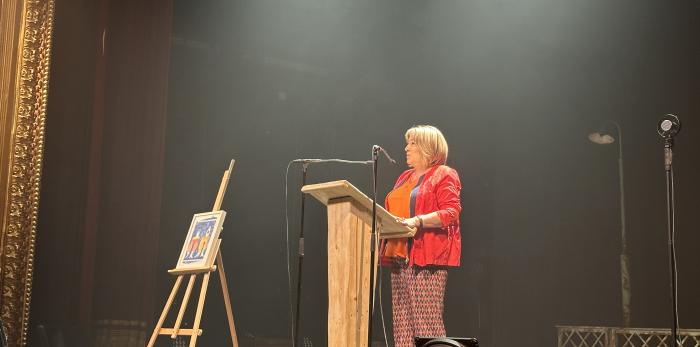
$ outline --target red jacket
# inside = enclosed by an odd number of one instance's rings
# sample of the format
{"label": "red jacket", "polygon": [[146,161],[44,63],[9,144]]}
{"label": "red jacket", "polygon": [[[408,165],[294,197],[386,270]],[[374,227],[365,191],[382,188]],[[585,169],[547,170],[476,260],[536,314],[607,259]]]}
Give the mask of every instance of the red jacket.
{"label": "red jacket", "polygon": [[[409,264],[414,264],[418,266],[436,265],[447,266],[459,266],[461,255],[461,238],[459,224],[459,215],[461,210],[460,195],[461,185],[457,171],[445,165],[439,165],[431,168],[425,173],[417,194],[415,205],[415,215],[421,215],[437,211],[442,223],[443,228],[429,228],[419,229],[415,235],[410,253]],[[414,170],[410,169],[401,174],[394,185],[394,190],[402,184]],[[385,207],[389,209],[388,203],[385,199]]]}

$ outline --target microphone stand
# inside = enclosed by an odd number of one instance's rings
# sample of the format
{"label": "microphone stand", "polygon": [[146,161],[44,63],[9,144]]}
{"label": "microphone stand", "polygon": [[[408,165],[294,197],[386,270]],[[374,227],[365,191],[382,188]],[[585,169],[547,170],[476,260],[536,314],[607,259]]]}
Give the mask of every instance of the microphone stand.
{"label": "microphone stand", "polygon": [[[293,346],[297,346],[299,334],[300,305],[302,285],[302,278],[304,254],[304,234],[305,198],[306,194],[301,193],[301,209],[300,226],[299,239],[298,262],[297,290],[296,305],[296,312],[294,321],[295,325],[293,340]],[[302,162],[302,187],[306,185],[306,181],[309,162]]]}
{"label": "microphone stand", "polygon": [[372,338],[373,316],[373,311],[374,307],[373,303],[374,297],[374,283],[375,267],[376,229],[377,184],[378,162],[378,151],[382,148],[378,146],[374,146],[372,150],[373,180],[372,214],[372,227],[370,237],[370,272],[369,285],[370,293],[369,298],[368,321],[368,342],[367,347],[371,347]]}
{"label": "microphone stand", "polygon": [[[293,346],[298,346],[300,319],[300,305],[302,289],[303,260],[304,258],[304,227],[305,205],[305,198],[306,194],[301,193],[301,212],[299,238],[298,263],[297,288],[297,294],[295,306],[295,317],[292,323],[294,325],[293,342]],[[308,166],[313,163],[325,163],[330,162],[350,164],[361,164],[366,165],[372,163],[369,161],[355,161],[339,159],[296,159],[291,162],[302,164],[302,187],[306,185]]]}
{"label": "microphone stand", "polygon": [[669,136],[664,138],[664,164],[666,176],[667,200],[667,224],[668,236],[669,258],[669,264],[671,279],[670,287],[671,287],[672,310],[673,318],[672,331],[673,347],[678,346],[677,330],[678,330],[677,295],[675,247],[674,211],[675,211],[672,158],[673,154],[672,150],[673,144],[673,138]]}

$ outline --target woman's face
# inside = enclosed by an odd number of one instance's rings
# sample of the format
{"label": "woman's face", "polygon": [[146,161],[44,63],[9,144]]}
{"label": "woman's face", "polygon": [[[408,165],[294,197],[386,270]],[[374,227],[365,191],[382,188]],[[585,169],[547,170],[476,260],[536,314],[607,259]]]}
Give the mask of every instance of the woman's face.
{"label": "woman's face", "polygon": [[424,159],[415,141],[412,137],[409,137],[405,148],[407,165],[414,168],[423,166]]}

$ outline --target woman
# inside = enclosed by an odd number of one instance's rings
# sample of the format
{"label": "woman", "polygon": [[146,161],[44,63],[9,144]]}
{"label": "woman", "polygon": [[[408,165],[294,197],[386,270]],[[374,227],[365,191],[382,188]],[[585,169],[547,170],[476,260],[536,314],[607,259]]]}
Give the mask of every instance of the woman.
{"label": "woman", "polygon": [[392,266],[391,278],[394,338],[396,347],[414,346],[413,341],[414,336],[446,336],[443,320],[444,296],[447,279],[447,267],[460,266],[461,244],[459,222],[461,186],[457,171],[445,165],[448,152],[447,143],[441,131],[432,126],[421,125],[410,128],[405,134],[406,144],[406,162],[410,168],[399,176],[392,191],[386,197],[385,206],[402,224],[418,229],[413,239],[391,239],[385,243],[382,255],[382,264]]}

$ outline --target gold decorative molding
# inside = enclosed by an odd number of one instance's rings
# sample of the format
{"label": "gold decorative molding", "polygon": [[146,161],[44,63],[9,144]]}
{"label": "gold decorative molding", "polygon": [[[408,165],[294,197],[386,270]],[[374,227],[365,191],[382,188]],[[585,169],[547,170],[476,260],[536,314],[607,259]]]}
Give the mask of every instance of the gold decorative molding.
{"label": "gold decorative molding", "polygon": [[2,227],[0,238],[0,314],[8,333],[9,346],[26,346],[32,283],[35,240],[43,152],[51,41],[54,7],[54,0],[0,0],[0,163],[0,206],[2,210]]}

